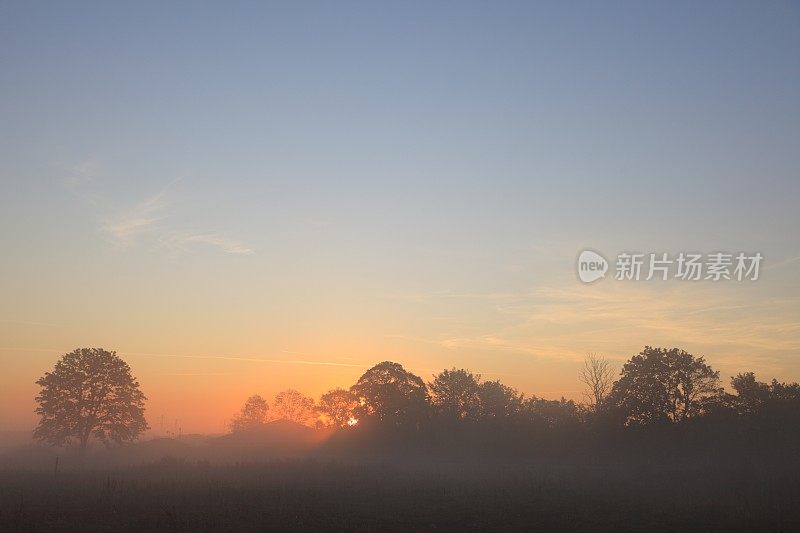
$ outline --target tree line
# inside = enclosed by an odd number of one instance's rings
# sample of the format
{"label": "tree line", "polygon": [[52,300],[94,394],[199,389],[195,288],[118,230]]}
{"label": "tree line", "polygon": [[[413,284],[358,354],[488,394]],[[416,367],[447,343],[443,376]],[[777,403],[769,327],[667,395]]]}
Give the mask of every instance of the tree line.
{"label": "tree line", "polygon": [[[609,360],[589,354],[578,376],[585,387],[585,402],[564,399],[551,400],[525,395],[497,380],[486,380],[468,370],[453,368],[437,373],[428,383],[396,362],[384,361],[370,368],[349,388],[334,388],[315,400],[291,388],[277,394],[271,403],[259,395],[250,396],[229,424],[232,432],[254,430],[273,420],[288,420],[309,426],[339,428],[357,432],[362,428],[395,428],[413,432],[432,427],[517,428],[542,429],[679,425],[702,417],[753,418],[798,411],[800,404],[800,384],[758,381],[753,372],[741,373],[730,379],[731,393],[724,390],[718,373],[703,359],[680,349],[647,347],[624,363],[617,376]],[[36,398],[40,420],[34,437],[56,446],[76,441],[83,449],[91,437],[109,445],[133,440],[148,428],[144,415],[144,397],[127,364],[115,352],[88,347],[65,354],[37,383],[42,388]]]}
{"label": "tree line", "polygon": [[[276,412],[270,414],[267,402],[259,396],[250,397],[231,425],[232,430],[240,430],[276,419],[286,419],[306,424],[339,427],[360,424],[420,427],[429,422],[460,423],[510,421],[543,425],[551,427],[590,423],[625,426],[677,423],[712,413],[751,414],[782,404],[800,401],[800,386],[796,383],[758,382],[753,372],[741,373],[731,378],[730,384],[733,394],[725,392],[718,373],[704,359],[677,348],[656,348],[647,346],[625,363],[616,379],[610,362],[593,354],[586,356],[579,378],[585,387],[585,401],[580,403],[567,399],[551,400],[525,395],[499,381],[483,381],[480,375],[465,369],[445,369],[427,383],[395,362],[386,361],[373,366],[349,389],[336,388],[322,395],[317,403],[292,389],[278,394],[273,405]],[[296,407],[287,410],[287,400]]]}

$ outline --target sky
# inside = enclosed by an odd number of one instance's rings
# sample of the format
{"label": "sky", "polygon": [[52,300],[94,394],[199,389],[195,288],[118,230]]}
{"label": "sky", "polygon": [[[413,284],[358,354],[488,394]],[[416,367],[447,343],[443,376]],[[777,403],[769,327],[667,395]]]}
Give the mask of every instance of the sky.
{"label": "sky", "polygon": [[[36,380],[69,350],[90,346],[116,350],[130,365],[148,399],[147,416],[154,431],[219,432],[250,394],[272,395],[290,386],[315,397],[331,388],[352,385],[372,363],[395,360],[427,380],[443,368],[464,367],[539,397],[582,399],[578,373],[583,357],[592,351],[619,365],[646,346],[679,347],[706,358],[726,383],[736,372],[755,371],[760,379],[800,380],[800,9],[797,2],[225,2],[3,2],[0,10],[0,431],[34,428]],[[588,285],[576,277],[576,258],[584,248],[598,251],[611,261],[618,253],[759,252],[764,258],[758,281],[616,281],[612,275]]]}

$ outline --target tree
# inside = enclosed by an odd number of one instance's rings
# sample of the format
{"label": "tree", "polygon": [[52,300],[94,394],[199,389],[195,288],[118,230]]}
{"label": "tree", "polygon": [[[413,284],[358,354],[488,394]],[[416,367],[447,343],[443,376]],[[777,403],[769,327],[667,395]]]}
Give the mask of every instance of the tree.
{"label": "tree", "polygon": [[427,416],[429,404],[429,396],[425,383],[417,376],[407,371],[398,363],[386,361],[374,366],[365,372],[351,389],[359,403],[355,413],[358,419],[373,420],[382,424],[401,426],[418,426]]}
{"label": "tree", "polygon": [[356,397],[351,391],[340,388],[336,388],[327,392],[320,397],[319,408],[320,412],[328,418],[329,425],[337,427],[344,427],[351,423],[354,419],[354,411],[358,404]]}
{"label": "tree", "polygon": [[265,399],[258,395],[254,395],[248,398],[238,414],[233,419],[230,424],[231,431],[235,432],[255,428],[263,425],[267,422],[267,418],[269,407]]}
{"label": "tree", "polygon": [[595,413],[600,411],[603,407],[605,401],[613,386],[613,376],[614,372],[608,360],[599,357],[595,354],[591,353],[586,356],[579,378],[586,388],[585,395],[587,398],[590,410]]}
{"label": "tree", "polygon": [[623,366],[620,379],[614,383],[609,401],[619,410],[626,424],[643,424],[664,421],[679,422],[702,413],[706,401],[718,397],[721,392],[719,385],[719,373],[706,364],[703,357],[696,357],[678,348],[666,349],[646,346],[643,351],[633,357]]}
{"label": "tree", "polygon": [[793,402],[800,401],[800,385],[796,382],[791,383],[779,382],[775,379],[773,379],[770,385],[771,399],[787,402]]}
{"label": "tree", "polygon": [[762,412],[766,409],[778,407],[793,402],[800,402],[800,385],[796,383],[781,383],[774,379],[770,383],[758,382],[753,372],[739,374],[731,379],[731,386],[736,391],[736,395],[725,395],[724,404],[740,414],[750,414]]}
{"label": "tree", "polygon": [[479,386],[480,375],[475,375],[466,370],[453,368],[452,370],[445,370],[438,374],[428,386],[431,393],[431,401],[436,413],[443,417],[456,420],[473,419],[477,417],[480,405],[479,396],[480,384]]}
{"label": "tree", "polygon": [[577,425],[581,420],[581,412],[579,406],[572,400],[567,400],[563,397],[559,400],[548,400],[541,398],[534,397],[526,399],[523,403],[523,412],[531,419],[541,421],[546,426],[551,428],[571,426]]}
{"label": "tree", "polygon": [[478,398],[479,402],[478,415],[480,419],[487,420],[496,420],[507,419],[519,413],[521,409],[523,400],[516,390],[503,384],[499,381],[488,381],[480,384],[478,392]]}
{"label": "tree", "polygon": [[273,401],[272,413],[273,419],[280,420],[286,420],[306,425],[310,425],[318,416],[317,410],[313,399],[304,395],[293,389],[287,389],[277,394]]}
{"label": "tree", "polygon": [[731,379],[731,386],[737,392],[736,396],[728,396],[729,402],[734,409],[740,414],[757,412],[770,398],[771,394],[770,386],[766,383],[756,381],[755,375],[752,371],[745,373],[740,373]]}
{"label": "tree", "polygon": [[148,429],[144,414],[144,402],[146,398],[139,388],[139,384],[131,374],[130,367],[116,353],[97,348],[82,348],[66,354],[56,363],[53,372],[47,372],[35,383],[42,388],[36,398],[38,405],[35,412],[41,417],[34,434],[35,438],[57,446],[70,444],[74,438],[80,443],[81,450],[85,450],[91,436],[106,444],[133,441],[139,434]]}

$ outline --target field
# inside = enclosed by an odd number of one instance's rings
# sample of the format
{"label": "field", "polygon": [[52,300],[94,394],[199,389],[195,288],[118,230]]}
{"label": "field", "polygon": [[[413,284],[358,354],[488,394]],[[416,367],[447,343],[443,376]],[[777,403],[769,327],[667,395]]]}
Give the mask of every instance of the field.
{"label": "field", "polygon": [[168,459],[145,465],[114,468],[70,467],[57,472],[53,469],[23,470],[8,468],[0,473],[0,523],[5,531],[99,531],[124,530],[175,531],[291,529],[296,530],[511,530],[622,531],[682,530],[707,531],[795,531],[800,529],[800,477],[794,472],[766,472],[763,465],[698,468],[650,465],[566,465],[523,463],[487,463],[432,461],[428,460],[364,462],[315,459],[298,459],[224,465]]}

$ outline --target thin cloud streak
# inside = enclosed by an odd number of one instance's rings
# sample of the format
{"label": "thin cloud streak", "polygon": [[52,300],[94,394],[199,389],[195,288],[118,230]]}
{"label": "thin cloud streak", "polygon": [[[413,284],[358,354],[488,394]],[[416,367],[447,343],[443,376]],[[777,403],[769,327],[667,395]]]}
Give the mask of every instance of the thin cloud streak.
{"label": "thin cloud streak", "polygon": [[[131,248],[141,239],[147,236],[163,248],[173,253],[187,253],[198,246],[213,247],[229,255],[252,255],[255,250],[241,242],[230,238],[217,231],[197,232],[165,227],[164,221],[169,218],[171,209],[174,204],[170,190],[182,179],[178,178],[172,181],[158,193],[126,209],[109,214],[102,218],[99,229],[113,244],[124,250]],[[74,191],[80,188],[80,195],[86,199],[93,205],[104,205],[110,203],[99,197],[91,196],[84,186],[93,181],[99,165],[96,159],[89,159],[73,167],[70,176],[63,181],[65,188]]]}
{"label": "thin cloud streak", "polygon": [[343,363],[324,361],[291,360],[269,359],[256,358],[252,357],[229,356],[201,355],[156,354],[148,353],[126,352],[127,355],[166,358],[213,360],[220,360],[277,364],[296,364],[301,365],[324,366],[350,367],[357,368],[367,368],[368,365],[361,364]]}
{"label": "thin cloud streak", "polygon": [[15,320],[10,320],[0,319],[0,324],[26,325],[32,326],[36,326],[53,327],[59,328],[66,327],[61,324],[58,324],[46,322],[33,321]]}
{"label": "thin cloud streak", "polygon": [[179,377],[192,377],[215,376],[225,376],[236,375],[232,373],[213,373],[215,372],[207,373],[195,373],[187,372],[185,373],[167,373],[161,374],[162,376]]}
{"label": "thin cloud streak", "polygon": [[217,233],[195,234],[183,234],[174,233],[162,236],[159,240],[161,244],[174,252],[186,252],[195,245],[205,245],[218,248],[227,254],[238,255],[250,255],[254,253],[254,250],[237,241],[229,239]]}
{"label": "thin cloud streak", "polygon": [[110,218],[101,225],[101,230],[111,237],[119,245],[126,247],[130,246],[135,238],[151,229],[166,216],[164,212],[170,204],[166,197],[167,188],[157,194],[137,204],[122,214]]}

